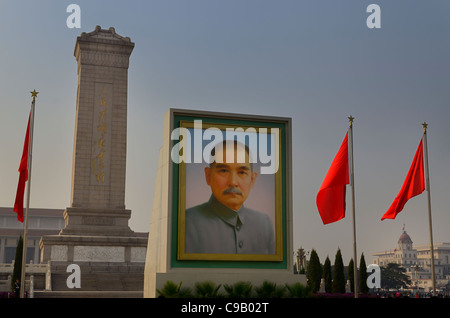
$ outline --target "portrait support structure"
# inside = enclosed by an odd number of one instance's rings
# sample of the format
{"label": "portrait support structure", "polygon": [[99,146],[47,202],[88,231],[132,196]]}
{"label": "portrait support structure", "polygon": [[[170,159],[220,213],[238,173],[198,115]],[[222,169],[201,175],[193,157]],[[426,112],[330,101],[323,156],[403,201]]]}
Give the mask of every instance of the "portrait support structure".
{"label": "portrait support structure", "polygon": [[[162,289],[167,281],[183,282],[183,287],[194,287],[197,282],[212,281],[218,284],[232,284],[239,281],[247,281],[256,286],[268,281],[281,285],[299,282],[306,284],[305,275],[293,275],[292,216],[291,135],[291,118],[176,109],[169,109],[164,117],[164,127],[163,144],[160,149],[150,225],[144,276],[144,297],[158,297],[157,289]],[[245,201],[240,209],[235,211],[227,207],[225,202],[215,198],[213,187],[207,184],[207,173],[211,150],[221,139],[229,141],[230,137],[250,146],[256,161],[252,166],[258,173],[258,179],[241,201]],[[193,206],[207,206],[208,199],[214,201],[214,206],[220,206],[220,219],[215,223],[209,223],[202,232],[216,225],[224,233],[248,230],[236,243],[236,252],[225,251],[192,253],[185,249],[186,227],[186,210],[192,210]],[[238,249],[246,244],[254,244],[251,237],[264,234],[253,229],[254,216],[258,216],[262,220],[269,220],[264,224],[273,224],[275,247],[272,252],[254,252],[250,249]],[[218,225],[222,220],[228,222],[232,218],[234,223]],[[270,204],[264,204],[264,199],[269,200]],[[238,198],[242,194],[234,194]],[[246,191],[243,185],[241,191]]]}

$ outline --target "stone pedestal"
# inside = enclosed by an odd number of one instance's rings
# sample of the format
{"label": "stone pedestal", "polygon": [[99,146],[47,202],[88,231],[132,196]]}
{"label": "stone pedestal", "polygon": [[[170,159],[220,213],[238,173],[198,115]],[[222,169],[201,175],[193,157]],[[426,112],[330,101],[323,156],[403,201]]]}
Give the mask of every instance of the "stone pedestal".
{"label": "stone pedestal", "polygon": [[95,236],[133,236],[133,231],[128,226],[128,222],[132,211],[123,209],[96,209],[76,208],[72,208],[68,208],[64,211],[65,227],[60,233],[62,235],[72,235]]}
{"label": "stone pedestal", "polygon": [[147,239],[140,237],[119,237],[97,236],[61,235],[45,236],[41,243],[42,252],[41,257],[45,260],[50,260],[54,262],[65,262],[69,263],[90,262],[128,263],[142,263],[145,261],[146,247]]}
{"label": "stone pedestal", "polygon": [[[129,59],[135,45],[129,38],[118,35],[112,27],[105,31],[97,26],[93,32],[81,34],[76,41],[74,52],[78,65],[78,81],[72,176],[71,205],[64,211],[65,227],[58,235],[42,237],[40,244],[41,250],[41,262],[58,263],[58,267],[52,268],[60,274],[53,275],[52,284],[62,290],[67,289],[63,283],[69,274],[60,273],[60,269],[71,263],[82,265],[89,273],[91,268],[96,268],[88,279],[89,283],[81,285],[81,289],[98,290],[108,289],[108,281],[112,281],[132,264],[140,267],[139,279],[142,280],[147,238],[135,234],[127,225],[132,212],[125,207],[126,153],[127,135],[127,92]],[[143,286],[133,286],[139,290]]]}

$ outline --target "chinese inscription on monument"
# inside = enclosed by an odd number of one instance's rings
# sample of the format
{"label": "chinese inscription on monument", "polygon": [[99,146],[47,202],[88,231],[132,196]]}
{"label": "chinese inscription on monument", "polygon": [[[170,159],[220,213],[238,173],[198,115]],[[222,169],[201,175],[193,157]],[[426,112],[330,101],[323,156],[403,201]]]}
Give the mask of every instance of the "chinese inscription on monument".
{"label": "chinese inscription on monument", "polygon": [[110,164],[108,152],[110,152],[110,138],[109,134],[111,122],[111,108],[112,104],[111,100],[112,88],[112,84],[104,83],[96,83],[95,88],[95,106],[94,111],[93,132],[94,140],[92,154],[92,163],[91,184],[101,185],[109,182],[108,181]]}

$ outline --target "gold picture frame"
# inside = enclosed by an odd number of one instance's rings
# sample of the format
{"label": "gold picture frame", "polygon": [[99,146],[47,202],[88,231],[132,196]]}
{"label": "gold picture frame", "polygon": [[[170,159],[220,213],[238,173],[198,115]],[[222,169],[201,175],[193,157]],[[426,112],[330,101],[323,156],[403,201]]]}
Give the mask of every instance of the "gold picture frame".
{"label": "gold picture frame", "polygon": [[[186,209],[193,206],[194,202],[199,203],[207,198],[208,194],[205,190],[206,183],[204,175],[199,167],[205,167],[207,163],[190,162],[192,160],[183,160],[178,163],[178,210],[177,261],[243,261],[266,262],[282,262],[284,258],[284,249],[285,236],[283,222],[287,222],[283,216],[283,181],[282,174],[284,168],[282,164],[282,139],[278,128],[263,123],[249,124],[232,123],[228,124],[213,122],[201,122],[201,128],[199,128],[198,123],[193,120],[181,120],[178,128],[189,130],[202,129],[202,133],[209,129],[217,129],[226,134],[229,129],[247,134],[256,134],[257,138],[268,137],[275,143],[271,150],[275,152],[274,156],[277,168],[273,174],[265,174],[263,181],[260,173],[258,182],[266,182],[254,188],[248,198],[250,209],[252,204],[259,203],[259,207],[263,206],[263,213],[269,216],[273,223],[275,241],[274,254],[209,253],[186,252]],[[195,192],[197,196],[193,198],[191,186],[203,189]],[[265,204],[263,203],[272,200],[273,204]],[[263,187],[267,190],[258,194]],[[260,203],[262,196],[266,201]],[[201,184],[202,180],[204,184],[202,188]],[[187,188],[187,184],[192,185]]]}

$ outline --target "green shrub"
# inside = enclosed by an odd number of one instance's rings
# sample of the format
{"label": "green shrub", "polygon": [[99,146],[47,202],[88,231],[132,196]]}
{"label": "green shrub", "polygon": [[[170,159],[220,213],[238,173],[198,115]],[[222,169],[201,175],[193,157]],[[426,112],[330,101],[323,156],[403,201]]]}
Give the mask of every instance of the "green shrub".
{"label": "green shrub", "polygon": [[250,282],[240,281],[230,285],[226,284],[223,285],[226,295],[219,292],[222,285],[209,281],[199,282],[195,284],[195,293],[193,293],[191,289],[186,287],[181,287],[183,282],[176,284],[171,281],[167,281],[161,290],[157,289],[156,290],[160,297],[169,298],[188,298],[192,297],[203,298],[220,298],[224,297],[231,298],[249,298],[253,296],[261,298],[281,298],[285,297],[294,298],[308,298],[313,297],[312,287],[305,286],[300,283],[289,284],[279,287],[276,283],[265,281],[259,286],[254,288]]}
{"label": "green shrub", "polygon": [[240,281],[242,282],[237,282],[232,285],[225,284],[224,287],[225,290],[228,298],[249,298],[251,295],[252,290],[253,286],[250,282],[244,282]]}
{"label": "green shrub", "polygon": [[266,281],[264,281],[261,286],[255,288],[255,291],[257,295],[257,297],[264,298],[281,298],[284,296],[285,292],[285,287],[279,287],[274,283]]}
{"label": "green shrub", "polygon": [[180,282],[177,286],[174,282],[170,281],[167,281],[162,290],[157,289],[157,291],[160,297],[169,298],[187,298],[192,297],[192,292],[190,288],[181,288],[182,282]]}
{"label": "green shrub", "polygon": [[222,285],[220,283],[217,287],[214,282],[210,281],[206,281],[204,282],[196,283],[195,285],[195,289],[196,297],[201,298],[218,298],[223,297],[223,295],[219,293],[219,290]]}
{"label": "green shrub", "polygon": [[312,288],[310,287],[305,286],[300,283],[296,283],[292,284],[286,284],[287,292],[288,290],[287,296],[291,298],[309,298],[313,296]]}

